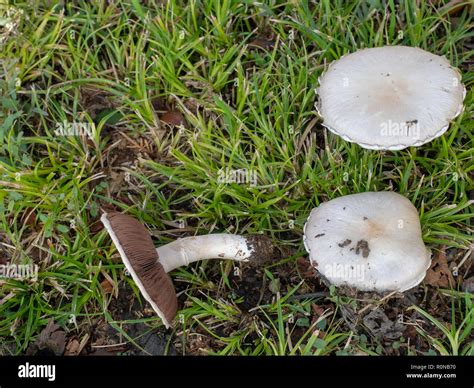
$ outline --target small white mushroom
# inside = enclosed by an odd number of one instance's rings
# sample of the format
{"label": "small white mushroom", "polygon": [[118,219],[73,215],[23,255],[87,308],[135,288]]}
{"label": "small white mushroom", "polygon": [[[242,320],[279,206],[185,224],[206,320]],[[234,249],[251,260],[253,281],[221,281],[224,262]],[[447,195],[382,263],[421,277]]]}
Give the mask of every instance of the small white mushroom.
{"label": "small white mushroom", "polygon": [[319,81],[317,110],[323,119],[323,125],[347,141],[354,142],[365,148],[379,150],[383,149],[396,150],[424,144],[443,134],[448,128],[451,121],[461,113],[466,90],[461,82],[461,74],[457,69],[452,67],[447,59],[415,47],[399,46],[386,46],[386,47],[362,49],[331,63],[327,71],[320,77]]}
{"label": "small white mushroom", "polygon": [[350,286],[362,291],[398,291],[402,292],[416,286],[422,281],[431,262],[429,252],[423,243],[418,213],[412,203],[402,195],[391,192],[366,192],[336,198],[313,209],[305,225],[304,232],[304,243],[312,264],[326,280],[337,286]]}

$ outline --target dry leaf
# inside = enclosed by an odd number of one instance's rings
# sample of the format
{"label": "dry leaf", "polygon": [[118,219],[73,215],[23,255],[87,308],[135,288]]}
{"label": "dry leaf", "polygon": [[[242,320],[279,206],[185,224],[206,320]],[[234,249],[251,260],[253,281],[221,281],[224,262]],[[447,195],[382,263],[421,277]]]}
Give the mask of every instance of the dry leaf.
{"label": "dry leaf", "polygon": [[51,318],[46,327],[42,330],[37,339],[29,348],[26,355],[33,355],[44,352],[51,353],[51,352],[55,355],[63,355],[65,347],[66,333],[61,329],[59,325],[55,324]]}
{"label": "dry leaf", "polygon": [[325,311],[325,309],[324,308],[313,303],[312,305],[311,303],[311,308],[314,314],[318,317],[320,317]]}
{"label": "dry leaf", "polygon": [[65,355],[67,355],[74,356],[79,355],[80,345],[79,341],[77,339],[73,339],[69,341],[67,345]]}
{"label": "dry leaf", "polygon": [[110,173],[109,182],[110,192],[111,194],[115,194],[119,192],[124,186],[125,173],[123,172],[119,172],[111,171]]}
{"label": "dry leaf", "polygon": [[313,267],[308,259],[303,257],[301,257],[297,259],[297,264],[298,270],[300,274],[303,279],[315,279],[317,274],[316,269]]}
{"label": "dry leaf", "polygon": [[430,285],[434,287],[443,288],[449,288],[450,286],[455,284],[454,279],[448,265],[445,250],[445,246],[442,246],[438,254],[433,260],[431,266],[428,270],[424,279],[424,283]]}
{"label": "dry leaf", "polygon": [[452,16],[461,13],[464,9],[464,8],[472,6],[465,0],[450,0],[446,5],[442,6],[439,10],[439,12],[444,12],[445,10],[449,11],[447,13]]}
{"label": "dry leaf", "polygon": [[249,47],[254,47],[263,49],[267,50],[271,50],[275,45],[275,41],[267,38],[265,37],[258,37],[248,43]]}
{"label": "dry leaf", "polygon": [[32,208],[27,208],[23,213],[20,220],[21,220],[22,223],[32,227],[36,225],[37,218],[36,217],[35,210]]}
{"label": "dry leaf", "polygon": [[174,126],[185,125],[185,121],[184,117],[181,112],[177,111],[168,111],[160,117],[160,121],[171,126]]}
{"label": "dry leaf", "polygon": [[113,291],[113,285],[108,281],[110,280],[104,279],[100,284],[105,294],[111,294]]}

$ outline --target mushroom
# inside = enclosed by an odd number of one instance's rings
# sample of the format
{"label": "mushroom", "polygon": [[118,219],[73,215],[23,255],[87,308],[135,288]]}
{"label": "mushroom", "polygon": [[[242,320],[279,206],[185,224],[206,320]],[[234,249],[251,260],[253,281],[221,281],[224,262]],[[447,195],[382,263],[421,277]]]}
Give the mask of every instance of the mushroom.
{"label": "mushroom", "polygon": [[319,271],[323,279],[336,286],[348,286],[360,291],[373,291],[378,292],[397,291],[402,292],[414,287],[422,281],[431,262],[429,252],[423,243],[418,213],[416,209],[408,199],[399,194],[391,192],[366,192],[357,194],[343,196],[324,203],[313,209],[304,227],[304,245],[309,254],[311,263]]}
{"label": "mushroom", "polygon": [[131,216],[117,212],[111,212],[102,214],[101,220],[113,241],[128,271],[140,290],[143,296],[150,304],[167,328],[171,326],[172,321],[176,315],[177,309],[177,298],[172,281],[168,274],[172,270],[199,260],[218,258],[246,262],[256,265],[261,265],[273,258],[274,248],[269,237],[262,235],[250,235],[244,236],[229,234],[214,234],[182,238],[157,248],[154,245],[150,235],[144,225]]}
{"label": "mushroom", "polygon": [[452,67],[447,59],[415,47],[399,46],[387,46],[383,47],[362,49],[347,55],[331,63],[328,69],[319,79],[317,110],[323,120],[323,126],[347,141],[354,142],[367,149],[384,150],[399,150],[411,146],[420,146],[442,135],[448,128],[450,122],[462,112],[466,90],[461,81],[461,75],[458,69]]}

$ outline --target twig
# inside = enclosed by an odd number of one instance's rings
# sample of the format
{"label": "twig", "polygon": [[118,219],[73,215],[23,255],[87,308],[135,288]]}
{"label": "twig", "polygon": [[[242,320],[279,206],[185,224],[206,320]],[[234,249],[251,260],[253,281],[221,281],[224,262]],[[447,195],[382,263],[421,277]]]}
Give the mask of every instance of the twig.
{"label": "twig", "polygon": [[329,292],[313,292],[315,293],[310,293],[298,295],[293,295],[288,298],[288,300],[295,300],[315,298],[319,298],[329,296]]}

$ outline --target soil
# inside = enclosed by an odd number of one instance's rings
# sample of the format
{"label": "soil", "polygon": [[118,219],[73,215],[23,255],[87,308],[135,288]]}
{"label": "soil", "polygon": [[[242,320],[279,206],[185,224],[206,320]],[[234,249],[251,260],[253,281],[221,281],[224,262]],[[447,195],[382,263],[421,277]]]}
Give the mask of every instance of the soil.
{"label": "soil", "polygon": [[355,252],[358,256],[360,252],[364,258],[367,258],[368,257],[370,253],[370,249],[367,241],[365,240],[359,240],[357,243]]}
{"label": "soil", "polygon": [[[161,326],[156,330],[143,323],[125,323],[120,326],[142,349],[137,347],[126,339],[113,327],[105,321],[99,321],[91,335],[91,343],[95,345],[89,346],[88,354],[94,355],[109,354],[136,355],[153,355],[176,354],[172,346],[166,354],[167,344],[169,340],[169,334],[165,328]],[[146,317],[155,317],[155,312],[140,305],[132,290],[129,286],[122,283],[119,288],[118,299],[113,298],[108,309],[114,321],[118,322]]]}
{"label": "soil", "polygon": [[245,313],[254,308],[260,304],[270,303],[273,295],[267,286],[267,281],[266,281],[262,270],[248,266],[243,268],[241,276],[237,276],[236,274],[232,273],[229,278],[234,289],[233,291],[238,298],[243,298],[242,302],[238,304],[238,307]]}
{"label": "soil", "polygon": [[273,260],[278,260],[278,252],[275,245],[269,237],[265,235],[261,234],[247,235],[246,238],[249,247],[252,251],[252,255],[249,259],[250,264],[255,266],[260,267]]}

